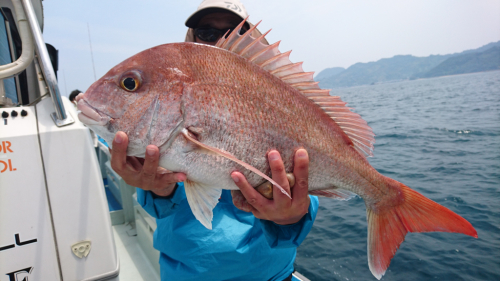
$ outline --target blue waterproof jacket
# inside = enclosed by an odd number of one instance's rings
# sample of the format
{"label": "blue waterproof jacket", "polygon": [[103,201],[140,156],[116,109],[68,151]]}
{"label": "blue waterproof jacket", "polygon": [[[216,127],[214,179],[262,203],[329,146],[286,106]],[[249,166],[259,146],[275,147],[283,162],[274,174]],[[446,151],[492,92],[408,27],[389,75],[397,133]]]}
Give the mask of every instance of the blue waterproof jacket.
{"label": "blue waterproof jacket", "polygon": [[157,228],[154,234],[154,247],[160,251],[161,280],[282,280],[292,273],[297,248],[305,238],[311,229],[318,210],[318,198],[310,195],[311,201],[308,212],[297,224],[282,226],[272,222],[255,218],[252,213],[248,213],[238,209],[233,205],[230,191],[223,190],[219,202],[213,210],[212,230],[207,229],[200,223],[196,219],[192,213],[186,198],[183,184],[179,183],[175,193],[168,198],[155,196],[152,192],[137,189],[137,198],[140,205],[150,214],[157,219]]}

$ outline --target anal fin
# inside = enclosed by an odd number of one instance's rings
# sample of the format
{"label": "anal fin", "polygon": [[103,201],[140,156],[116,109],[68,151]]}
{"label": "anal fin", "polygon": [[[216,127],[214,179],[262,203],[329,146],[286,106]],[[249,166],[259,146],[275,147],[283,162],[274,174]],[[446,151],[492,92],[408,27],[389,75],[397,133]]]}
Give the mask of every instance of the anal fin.
{"label": "anal fin", "polygon": [[203,225],[208,229],[212,229],[213,210],[217,204],[222,192],[222,189],[209,186],[199,183],[186,180],[184,183],[184,187],[187,199],[191,209],[196,219]]}

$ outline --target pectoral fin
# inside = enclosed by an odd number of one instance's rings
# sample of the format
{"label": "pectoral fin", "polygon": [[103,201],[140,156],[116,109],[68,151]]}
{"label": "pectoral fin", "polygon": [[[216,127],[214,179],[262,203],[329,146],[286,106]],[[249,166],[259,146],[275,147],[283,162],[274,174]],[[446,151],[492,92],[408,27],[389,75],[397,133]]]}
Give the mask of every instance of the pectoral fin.
{"label": "pectoral fin", "polygon": [[196,219],[208,229],[212,229],[213,210],[217,204],[219,199],[221,196],[222,189],[217,188],[199,183],[194,182],[187,180],[184,183],[184,187],[187,199],[191,209]]}
{"label": "pectoral fin", "polygon": [[286,195],[291,199],[291,196],[285,191],[283,187],[282,187],[266,175],[254,167],[238,159],[230,153],[223,151],[217,148],[206,145],[202,143],[195,139],[187,129],[183,129],[182,134],[190,141],[194,143],[207,151],[208,149],[207,154],[215,153],[215,154],[226,158],[237,163],[238,164],[253,172],[267,180],[280,189],[281,192]]}

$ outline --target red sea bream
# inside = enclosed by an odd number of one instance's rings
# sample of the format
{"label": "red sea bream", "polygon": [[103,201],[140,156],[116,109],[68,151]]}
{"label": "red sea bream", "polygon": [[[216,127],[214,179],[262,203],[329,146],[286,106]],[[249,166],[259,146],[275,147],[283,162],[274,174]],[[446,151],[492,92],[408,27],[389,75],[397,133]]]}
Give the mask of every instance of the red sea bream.
{"label": "red sea bream", "polygon": [[279,151],[289,172],[293,170],[293,155],[298,148],[305,148],[310,156],[309,177],[309,190],[311,194],[346,200],[356,194],[363,198],[366,205],[368,229],[368,259],[370,269],[377,279],[382,277],[396,251],[408,232],[421,232],[438,231],[463,233],[477,238],[477,233],[470,223],[450,210],[432,201],[401,183],[379,174],[365,158],[372,155],[374,135],[371,129],[359,115],[351,111],[339,97],[329,95],[329,91],[320,89],[310,73],[303,72],[301,63],[290,63],[289,52],[281,53],[277,50],[279,42],[268,46],[261,43],[260,38],[252,38],[249,31],[240,36],[236,32],[219,41],[216,47],[193,43],[177,43],[158,46],[144,51],[122,62],[97,81],[83,94],[78,97],[79,118],[110,144],[117,131],[124,131],[129,137],[128,155],[144,158],[146,145],[153,144],[160,148],[160,165],[166,169],[187,174],[185,189],[189,204],[196,218],[207,228],[211,228],[212,210],[218,202],[222,189],[238,189],[229,175],[236,170],[242,172],[252,186],[257,186],[270,179],[270,170],[266,155],[272,148]]}

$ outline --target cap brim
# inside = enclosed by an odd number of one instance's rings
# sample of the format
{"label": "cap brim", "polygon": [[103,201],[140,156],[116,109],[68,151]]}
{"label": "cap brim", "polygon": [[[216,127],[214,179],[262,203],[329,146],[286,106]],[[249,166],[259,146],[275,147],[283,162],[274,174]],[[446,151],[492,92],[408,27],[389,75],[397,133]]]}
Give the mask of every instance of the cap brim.
{"label": "cap brim", "polygon": [[230,9],[218,8],[205,8],[194,13],[186,20],[185,25],[190,28],[195,28],[200,20],[206,15],[217,12],[229,12],[241,18],[241,20],[245,20],[241,16],[235,13],[231,10]]}

